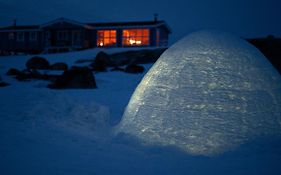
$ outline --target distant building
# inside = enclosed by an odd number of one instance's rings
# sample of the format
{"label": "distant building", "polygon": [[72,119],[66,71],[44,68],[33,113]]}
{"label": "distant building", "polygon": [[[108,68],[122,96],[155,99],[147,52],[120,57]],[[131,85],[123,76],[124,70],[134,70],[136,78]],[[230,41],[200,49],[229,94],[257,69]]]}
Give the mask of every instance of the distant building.
{"label": "distant building", "polygon": [[150,46],[157,47],[167,46],[168,42],[168,38],[171,30],[165,21],[158,21],[156,17],[153,21],[131,22],[92,23],[82,23],[64,18],[60,18],[41,25],[19,26],[15,24],[12,26],[0,28],[0,54],[15,52],[33,53],[48,52],[54,52],[74,50],[79,50],[97,47],[152,47]]}

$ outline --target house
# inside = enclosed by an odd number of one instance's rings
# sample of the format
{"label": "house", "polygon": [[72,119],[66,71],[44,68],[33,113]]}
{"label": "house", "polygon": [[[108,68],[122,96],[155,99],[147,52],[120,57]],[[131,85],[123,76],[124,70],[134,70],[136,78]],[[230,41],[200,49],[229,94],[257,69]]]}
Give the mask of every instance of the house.
{"label": "house", "polygon": [[165,21],[159,21],[156,16],[155,19],[151,21],[131,22],[121,22],[99,23],[83,23],[64,18],[60,18],[41,25],[20,26],[15,24],[11,26],[0,28],[0,54],[6,54],[22,52],[25,53],[57,52],[61,51],[78,50],[99,47],[160,47],[167,46],[169,36],[171,30]]}

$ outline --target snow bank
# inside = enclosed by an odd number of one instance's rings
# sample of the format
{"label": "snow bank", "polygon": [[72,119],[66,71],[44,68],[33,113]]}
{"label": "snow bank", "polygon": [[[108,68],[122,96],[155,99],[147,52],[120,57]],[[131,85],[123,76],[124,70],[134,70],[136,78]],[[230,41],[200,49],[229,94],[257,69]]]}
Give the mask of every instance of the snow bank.
{"label": "snow bank", "polygon": [[[34,88],[21,86],[21,88],[13,87],[1,89],[1,98],[6,99],[0,101],[0,108],[2,115],[0,118],[1,121],[8,121],[16,123],[28,124],[32,123],[37,127],[44,125],[75,134],[84,136],[97,137],[106,130],[108,130],[109,124],[109,111],[108,107],[98,104],[91,99],[92,90],[60,91],[51,90],[44,88]],[[10,93],[12,89],[15,89],[12,94]]]}
{"label": "snow bank", "polygon": [[226,33],[211,31],[201,31],[190,35],[181,40],[166,51],[146,75],[133,94],[120,123],[116,129],[117,133],[125,133],[134,136],[144,143],[166,146],[174,146],[191,154],[210,155],[221,153],[234,148],[254,138],[271,134],[281,134],[281,79],[279,74],[261,53],[255,48],[243,40]]}

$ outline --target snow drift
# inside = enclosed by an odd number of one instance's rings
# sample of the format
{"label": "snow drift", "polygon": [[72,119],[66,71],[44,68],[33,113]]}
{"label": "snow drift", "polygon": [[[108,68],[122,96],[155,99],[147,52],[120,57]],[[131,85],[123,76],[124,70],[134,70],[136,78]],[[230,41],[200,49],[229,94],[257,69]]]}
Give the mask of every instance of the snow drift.
{"label": "snow drift", "polygon": [[261,53],[254,47],[243,40],[226,33],[213,31],[202,31],[191,34],[175,44],[164,53],[143,79],[133,94],[120,123],[116,128],[117,133],[124,133],[138,138],[142,143],[165,146],[174,146],[188,153],[197,155],[211,155],[221,153],[232,149],[256,137],[280,134],[281,130],[281,79],[279,74]]}

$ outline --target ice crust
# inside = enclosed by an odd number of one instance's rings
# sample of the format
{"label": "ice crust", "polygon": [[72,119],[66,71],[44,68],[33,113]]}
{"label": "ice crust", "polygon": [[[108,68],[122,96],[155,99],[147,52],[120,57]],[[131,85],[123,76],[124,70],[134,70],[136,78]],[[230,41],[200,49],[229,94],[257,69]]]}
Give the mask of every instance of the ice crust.
{"label": "ice crust", "polygon": [[249,140],[262,136],[280,134],[281,130],[281,79],[280,75],[260,52],[256,48],[245,41],[230,34],[216,31],[200,31],[189,35],[170,47],[159,59],[145,76],[133,94],[120,122],[115,132],[128,134],[137,138],[144,144],[166,146],[174,146],[188,153],[198,155],[215,155],[233,149]]}

